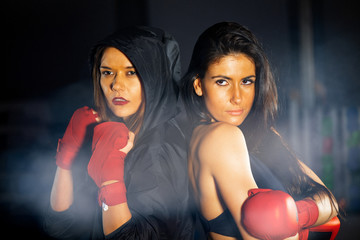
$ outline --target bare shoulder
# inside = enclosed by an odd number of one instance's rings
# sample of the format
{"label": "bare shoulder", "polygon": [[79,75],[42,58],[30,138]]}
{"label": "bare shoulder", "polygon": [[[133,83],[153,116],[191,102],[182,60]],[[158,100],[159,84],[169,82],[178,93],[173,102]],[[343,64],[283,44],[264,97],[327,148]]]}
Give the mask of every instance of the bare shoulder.
{"label": "bare shoulder", "polygon": [[[194,133],[201,137],[203,141],[200,142],[203,144],[208,144],[214,141],[216,142],[221,139],[225,139],[232,140],[233,137],[234,138],[243,138],[243,134],[241,130],[237,127],[233,125],[226,123],[221,122],[218,122],[207,125],[204,125],[200,126],[196,129]],[[227,139],[230,137],[231,139]]]}
{"label": "bare shoulder", "polygon": [[246,142],[242,131],[237,127],[226,123],[219,122],[208,125],[201,126],[193,133],[197,134],[197,141],[196,141],[198,157],[201,162],[206,163],[210,163],[215,160],[217,163],[219,158],[226,159],[231,159],[230,155],[231,156],[237,156],[237,154],[247,154]]}

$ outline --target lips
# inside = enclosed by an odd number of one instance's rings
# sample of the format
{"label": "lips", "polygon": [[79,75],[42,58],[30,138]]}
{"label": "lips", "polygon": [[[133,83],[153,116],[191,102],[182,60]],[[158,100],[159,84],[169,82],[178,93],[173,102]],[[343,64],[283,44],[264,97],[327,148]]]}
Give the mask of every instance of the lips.
{"label": "lips", "polygon": [[124,98],[120,97],[116,97],[112,99],[112,103],[115,105],[124,105],[128,103],[129,101]]}
{"label": "lips", "polygon": [[242,114],[243,112],[243,110],[239,109],[235,110],[232,110],[226,111],[227,113],[233,116],[238,116]]}

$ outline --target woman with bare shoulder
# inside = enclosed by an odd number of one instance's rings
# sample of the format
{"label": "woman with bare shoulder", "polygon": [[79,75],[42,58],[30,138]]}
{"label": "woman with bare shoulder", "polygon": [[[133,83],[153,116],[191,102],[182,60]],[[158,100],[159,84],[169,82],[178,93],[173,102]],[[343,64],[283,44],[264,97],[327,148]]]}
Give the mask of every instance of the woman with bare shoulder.
{"label": "woman with bare shoulder", "polygon": [[[213,25],[201,34],[195,45],[188,71],[183,78],[182,95],[194,128],[189,147],[188,162],[189,175],[200,220],[210,239],[308,239],[309,228],[326,223],[338,215],[338,208],[335,198],[313,171],[297,158],[290,150],[274,127],[274,121],[277,110],[277,92],[268,61],[261,46],[253,34],[246,28],[237,23],[224,22]],[[339,224],[333,230],[338,230]]]}

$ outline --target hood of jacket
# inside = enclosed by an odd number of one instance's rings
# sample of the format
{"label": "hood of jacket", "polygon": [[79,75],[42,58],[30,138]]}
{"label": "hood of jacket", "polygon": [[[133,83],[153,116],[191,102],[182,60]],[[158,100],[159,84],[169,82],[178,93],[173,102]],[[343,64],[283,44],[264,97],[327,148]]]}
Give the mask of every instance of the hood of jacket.
{"label": "hood of jacket", "polygon": [[158,28],[141,26],[134,26],[121,29],[99,42],[95,45],[90,56],[90,63],[93,64],[93,54],[98,47],[112,47],[116,48],[126,55],[135,67],[142,83],[145,100],[145,110],[143,123],[138,136],[143,136],[146,132],[154,127],[167,121],[176,114],[177,110],[176,106],[178,97],[178,83],[181,77],[180,54],[178,43],[170,34]]}

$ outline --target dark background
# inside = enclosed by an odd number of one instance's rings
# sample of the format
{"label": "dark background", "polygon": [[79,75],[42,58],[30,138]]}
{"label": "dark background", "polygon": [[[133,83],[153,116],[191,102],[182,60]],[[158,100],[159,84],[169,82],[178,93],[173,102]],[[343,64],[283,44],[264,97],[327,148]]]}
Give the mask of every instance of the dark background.
{"label": "dark background", "polygon": [[[300,124],[305,112],[315,110],[322,116],[329,112],[333,112],[338,123],[348,118],[336,114],[349,110],[354,113],[354,133],[359,132],[360,82],[358,78],[360,58],[359,8],[356,1],[322,0],[309,1],[308,8],[301,7],[301,0],[197,0],[135,0],[131,1],[99,0],[39,0],[35,1],[15,0],[2,3],[2,37],[5,41],[4,71],[6,76],[2,79],[0,99],[0,211],[3,232],[23,236],[46,238],[41,228],[41,215],[48,205],[51,186],[56,168],[54,158],[58,138],[62,136],[68,121],[75,109],[84,105],[92,105],[92,86],[87,59],[89,50],[94,43],[119,28],[136,24],[160,27],[173,34],[178,41],[182,52],[182,66],[185,73],[191,54],[192,48],[199,34],[206,28],[219,21],[236,21],[250,28],[258,37],[267,52],[275,72],[280,95],[281,111],[279,118],[280,128],[296,150],[301,152],[302,148],[296,145],[299,140],[292,136],[295,116],[300,116]],[[330,182],[335,195],[348,213],[342,224],[338,239],[351,239],[360,233],[359,207],[360,181],[360,143],[356,142],[351,150],[344,150],[333,156],[333,165],[336,169]],[[314,85],[310,90],[315,96],[310,108],[306,104],[305,94],[299,90],[304,86],[300,59],[303,52],[301,40],[304,33],[301,29],[300,21],[306,9],[311,13],[309,27],[313,61],[308,63],[314,68]],[[327,179],[324,170],[325,163],[319,158],[314,157],[306,161],[318,175]],[[346,146],[343,131],[339,128],[333,136],[338,140],[333,142]],[[351,152],[355,152],[353,158],[349,158]],[[318,156],[312,149],[311,155]],[[315,144],[309,141],[306,146]]]}

